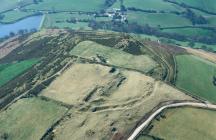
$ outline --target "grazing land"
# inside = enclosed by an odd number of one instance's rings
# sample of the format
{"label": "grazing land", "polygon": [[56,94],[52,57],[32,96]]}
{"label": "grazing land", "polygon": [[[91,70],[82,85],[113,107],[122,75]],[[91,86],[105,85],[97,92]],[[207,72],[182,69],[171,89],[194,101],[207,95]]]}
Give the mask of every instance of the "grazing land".
{"label": "grazing land", "polygon": [[72,19],[77,19],[81,20],[85,19],[86,20],[90,20],[94,18],[92,16],[88,16],[84,14],[78,14],[62,13],[56,13],[54,14],[46,14],[45,19],[43,24],[43,28],[55,28],[53,27],[63,28],[80,29],[90,29],[92,28],[88,27],[88,23],[86,22],[69,23],[68,24],[67,20]]}
{"label": "grazing land", "polygon": [[45,101],[38,98],[31,98],[29,99],[22,99],[18,101],[1,113],[0,118],[0,135],[1,137],[6,136],[8,140],[9,139],[24,140],[31,140],[40,139],[49,127],[64,115],[64,114],[67,110],[66,108],[58,105],[51,101]]}
{"label": "grazing land", "polygon": [[188,1],[182,0],[173,0],[171,1],[175,1],[179,3],[184,3],[189,6],[195,7],[211,12],[216,13],[216,5],[214,3],[216,2],[213,0],[186,0]]}
{"label": "grazing land", "polygon": [[[214,120],[216,116],[216,112],[208,110],[202,109],[192,108],[187,107],[183,108],[169,109],[162,113],[162,117],[158,116],[150,125],[152,128],[145,134],[146,132],[142,133],[145,135],[148,135],[159,139],[163,139],[170,140],[174,138],[176,139],[174,140],[183,140],[187,139],[194,140],[214,139],[216,136],[214,132],[214,131],[216,127],[215,123],[212,123]],[[137,139],[140,140],[145,140],[145,137],[148,137],[147,136],[143,136],[144,138],[141,137]]]}
{"label": "grazing land", "polygon": [[17,76],[21,74],[28,69],[38,62],[38,59],[32,59],[23,61],[19,62],[16,62],[8,64],[0,64],[0,86],[1,86],[8,82]]}
{"label": "grazing land", "polygon": [[31,0],[20,0],[22,1],[16,0],[1,0],[1,4],[0,11],[1,12],[16,8],[16,7],[21,6],[28,4],[30,4],[34,2]]}
{"label": "grazing land", "polygon": [[177,33],[181,35],[194,36],[200,35],[205,36],[206,34],[206,36],[215,34],[214,33],[213,31],[205,29],[197,28],[184,28],[182,29],[167,29],[163,30],[164,32],[173,33]]}
{"label": "grazing land", "polygon": [[[214,67],[214,63],[201,58],[189,55],[181,55],[188,53],[185,49],[170,45],[163,44],[159,41],[153,41],[122,33],[98,31],[99,32],[87,31],[77,31],[65,29],[50,29],[28,36],[20,36],[17,41],[20,45],[9,50],[4,54],[0,60],[0,71],[3,71],[12,65],[30,60],[35,60],[34,68],[29,68],[0,87],[0,106],[1,110],[0,123],[0,136],[21,139],[40,139],[44,140],[49,139],[60,140],[73,138],[74,140],[87,139],[93,140],[98,139],[114,139],[112,140],[126,139],[136,126],[146,119],[157,108],[167,104],[185,101],[198,101],[179,90],[173,85],[167,85],[175,82],[176,67],[174,58],[176,56],[178,72],[176,84],[178,88],[183,88],[178,85],[178,81],[185,83],[179,77],[183,71],[188,73],[189,69],[185,64],[192,65],[187,63],[194,60],[193,65],[198,65],[196,69],[201,70],[195,73],[198,81],[200,75],[205,72],[204,81],[214,77],[210,73],[210,67]],[[16,38],[11,44],[7,42],[1,44],[1,49],[5,50],[15,43]],[[207,86],[210,89],[212,97],[214,89]],[[59,13],[59,20],[65,21],[64,17],[61,18]],[[210,65],[206,68],[199,68],[204,65]],[[152,138],[145,135],[146,140]],[[203,96],[194,92],[193,95]],[[187,56],[193,58],[187,60]],[[208,91],[203,87],[202,91]],[[84,15],[79,18],[86,18]],[[20,123],[11,123],[20,121]],[[41,58],[38,64],[39,59],[33,58]],[[29,123],[25,122],[30,119]],[[184,70],[185,66],[188,70]],[[164,78],[168,76],[172,78]],[[212,79],[209,83],[213,83]]]}
{"label": "grazing land", "polygon": [[[214,52],[216,43],[215,30],[214,30],[216,18],[214,5],[213,0],[208,0],[208,2],[201,0],[196,1],[194,0],[185,1],[181,0],[170,0],[166,1],[162,0],[136,0],[132,1],[130,0],[100,0],[102,1],[95,0],[91,1],[85,0],[63,0],[61,4],[56,0],[47,0],[39,1],[41,0],[29,1],[31,0],[13,1],[7,2],[3,0],[3,7],[15,7],[10,10],[0,13],[0,23],[14,23],[22,19],[35,15],[45,15],[42,26],[41,27],[46,29],[55,28],[68,28],[76,30],[93,30],[98,29],[120,31],[141,34],[153,35],[159,37],[163,37],[177,41],[191,42],[198,43],[203,43],[201,46],[202,49]],[[86,6],[82,6],[84,2]]]}
{"label": "grazing land", "polygon": [[[192,25],[190,21],[187,19],[183,17],[180,17],[174,14],[166,13],[152,13],[134,12],[129,12],[128,15],[128,21],[131,23],[136,22],[141,25],[143,25],[147,24],[154,27],[159,27],[157,26],[164,27],[173,27],[184,26],[188,26]],[[161,17],[163,17],[163,20],[161,20]],[[175,21],[177,22],[172,22]]]}
{"label": "grazing land", "polygon": [[[48,95],[48,97],[65,103],[69,103],[69,101],[66,97],[70,98],[70,102],[74,107],[69,111],[70,116],[61,121],[60,125],[53,129],[52,134],[54,139],[58,140],[71,138],[75,139],[109,139],[117,137],[124,137],[131,131],[142,117],[160,103],[172,100],[182,101],[183,100],[193,100],[192,98],[177,90],[161,82],[155,80],[138,72],[128,71],[118,69],[113,73],[110,74],[106,66],[101,66],[85,64],[78,65],[84,67],[78,71],[72,70],[75,69],[77,64],[66,71],[62,76],[58,78],[45,90],[40,94],[44,96]],[[90,78],[95,75],[86,67],[91,67],[97,70],[98,78],[102,78],[101,68],[107,69],[106,73],[103,77],[103,81],[96,84],[97,79]],[[108,84],[101,86],[108,77],[112,77],[114,75],[119,76],[113,80],[113,78]],[[76,77],[68,77],[65,85],[60,84],[66,80],[64,78],[68,72],[74,72],[69,74]],[[78,87],[85,87],[85,89],[91,89],[86,91],[82,90],[78,92]],[[70,87],[70,92],[66,93],[64,86]],[[95,84],[95,88],[91,88],[93,84]],[[82,85],[77,86],[81,81]],[[74,79],[81,79],[78,81]],[[87,73],[90,73],[88,77]],[[79,83],[74,83],[75,81]]]}
{"label": "grazing land", "polygon": [[[85,99],[88,100],[87,94],[89,94],[89,99],[93,93],[97,90],[97,88],[103,87],[105,86],[115,79],[119,75],[110,73],[108,72],[112,69],[111,68],[99,65],[91,64],[74,64],[70,69],[66,71],[63,75],[53,82],[48,88],[43,91],[42,95],[57,100],[70,104],[77,104],[83,102]],[[63,80],[65,84],[60,84],[62,83]]]}
{"label": "grazing land", "polygon": [[81,11],[88,12],[92,11],[92,12],[96,11],[101,10],[106,7],[104,7],[105,0],[99,0],[101,1],[95,0],[90,1],[88,0],[78,0],[80,1],[74,0],[62,0],[60,4],[58,0],[43,0],[43,1],[36,4],[25,7],[25,9],[38,10],[38,11],[41,10],[49,11],[53,10],[58,11]]}
{"label": "grazing land", "polygon": [[0,21],[3,23],[12,23],[19,20],[35,14],[34,12],[25,12],[17,10],[11,10],[13,11],[9,11],[3,14],[1,14],[5,17]]}
{"label": "grazing land", "polygon": [[[215,120],[216,112],[200,108],[216,108],[216,51],[216,0],[0,0],[0,88],[0,140],[114,140],[129,140],[140,134],[137,140],[208,140],[216,139],[215,129],[216,125]],[[176,106],[189,106],[181,108]]]}
{"label": "grazing land", "polygon": [[127,7],[133,7],[145,10],[150,10],[165,11],[173,11],[177,9],[177,10],[181,10],[181,7],[174,5],[170,3],[165,2],[162,0],[150,0],[152,1],[146,0],[133,0],[135,1],[128,0],[124,0],[124,5]]}
{"label": "grazing land", "polygon": [[146,73],[148,72],[157,66],[156,62],[153,60],[147,55],[133,55],[125,52],[118,49],[108,47],[98,44],[94,42],[88,41],[84,41],[79,44],[71,51],[71,55],[74,55],[90,59],[100,59],[98,60],[103,59],[102,61],[103,61],[108,64],[120,67],[138,70]]}
{"label": "grazing land", "polygon": [[188,55],[178,55],[180,56],[176,56],[177,64],[177,70],[178,68],[177,77],[176,86],[180,88],[184,89],[194,95],[203,98],[212,102],[216,102],[216,94],[215,96],[216,87],[213,83],[213,77],[215,76],[216,72],[216,64],[204,59],[200,58],[196,56]]}

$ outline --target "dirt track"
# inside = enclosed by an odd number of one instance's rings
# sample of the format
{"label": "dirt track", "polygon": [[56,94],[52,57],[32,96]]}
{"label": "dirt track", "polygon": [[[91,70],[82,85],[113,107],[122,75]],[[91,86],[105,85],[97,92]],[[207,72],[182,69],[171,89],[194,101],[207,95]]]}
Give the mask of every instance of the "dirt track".
{"label": "dirt track", "polygon": [[147,127],[152,120],[165,109],[169,108],[178,107],[189,106],[201,108],[210,109],[216,110],[216,105],[206,103],[202,103],[188,102],[184,102],[180,103],[175,103],[163,106],[157,110],[150,116],[149,117],[148,119],[143,122],[140,126],[135,129],[133,133],[132,133],[128,139],[129,140],[135,140],[135,139],[145,127]]}

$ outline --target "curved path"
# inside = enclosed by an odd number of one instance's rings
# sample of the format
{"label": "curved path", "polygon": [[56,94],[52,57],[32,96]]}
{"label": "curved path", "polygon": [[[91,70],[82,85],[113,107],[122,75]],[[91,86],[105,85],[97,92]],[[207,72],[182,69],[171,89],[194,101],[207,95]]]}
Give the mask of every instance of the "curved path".
{"label": "curved path", "polygon": [[135,140],[135,139],[146,126],[148,126],[151,121],[160,113],[165,109],[169,108],[178,107],[189,106],[203,108],[207,109],[211,109],[216,110],[216,105],[206,103],[202,103],[188,102],[182,102],[180,103],[175,103],[163,106],[158,109],[146,120],[138,127],[137,127],[129,137],[128,140]]}

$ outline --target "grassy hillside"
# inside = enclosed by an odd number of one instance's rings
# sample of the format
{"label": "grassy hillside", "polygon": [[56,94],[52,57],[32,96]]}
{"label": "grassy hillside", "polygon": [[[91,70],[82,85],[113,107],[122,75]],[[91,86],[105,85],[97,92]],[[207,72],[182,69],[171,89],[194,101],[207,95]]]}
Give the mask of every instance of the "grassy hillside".
{"label": "grassy hillside", "polygon": [[213,76],[215,76],[216,68],[216,64],[210,62],[201,58],[195,56],[189,55],[178,55],[180,56],[176,56],[177,62],[177,69],[178,69],[176,85],[178,87],[186,90],[190,92],[195,95],[213,102],[216,102],[216,86],[214,86],[213,81]]}
{"label": "grassy hillside", "polygon": [[[167,140],[174,140],[172,139],[179,140],[211,140],[215,139],[216,135],[215,133],[216,125],[215,123],[212,123],[215,121],[216,113],[215,111],[206,110],[202,109],[188,108],[179,108],[177,109],[171,109],[167,110],[164,114],[165,118],[156,119],[152,122],[153,128],[150,130],[149,135],[155,136],[155,137]],[[146,140],[141,138],[137,140]]]}
{"label": "grassy hillside", "polygon": [[0,86],[2,86],[3,85],[17,76],[22,73],[33,65],[37,63],[38,61],[38,59],[29,59],[31,60],[27,60],[13,63],[9,64],[0,64]]}
{"label": "grassy hillside", "polygon": [[98,55],[104,58],[106,62],[106,63],[112,65],[127,68],[133,69],[145,72],[147,72],[151,70],[157,66],[156,62],[153,60],[147,55],[140,55],[136,56],[125,52],[118,49],[107,47],[96,43],[91,41],[85,41],[80,43],[71,51],[71,55],[82,56],[80,57],[95,59],[93,58],[97,59]]}
{"label": "grassy hillside", "polygon": [[44,101],[37,98],[32,98],[30,99],[22,99],[15,103],[10,107],[6,110],[1,113],[0,118],[0,136],[7,135],[7,139],[26,140],[31,140],[40,139],[47,129],[54,123],[65,113],[67,109],[61,106],[59,106],[54,103],[50,101]]}
{"label": "grassy hillside", "polygon": [[118,69],[113,70],[112,67],[102,66],[98,64],[74,64],[60,76],[45,89],[40,95],[69,104],[74,106],[69,112],[71,114],[69,118],[63,120],[56,128],[53,138],[56,140],[63,140],[73,138],[73,140],[77,140],[90,139],[90,140],[111,139],[116,135],[121,137],[127,135],[135,126],[140,119],[157,105],[161,102],[164,102],[172,100],[194,100],[180,91],[179,91],[174,88],[143,74],[137,72]]}

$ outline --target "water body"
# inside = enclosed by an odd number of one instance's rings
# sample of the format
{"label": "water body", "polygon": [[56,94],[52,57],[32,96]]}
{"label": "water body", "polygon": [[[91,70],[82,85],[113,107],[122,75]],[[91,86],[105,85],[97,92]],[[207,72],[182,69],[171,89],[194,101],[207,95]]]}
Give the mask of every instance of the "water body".
{"label": "water body", "polygon": [[41,15],[37,16],[28,17],[24,19],[11,24],[1,24],[0,22],[0,38],[4,37],[10,34],[10,32],[12,32],[16,33],[20,30],[23,29],[27,29],[28,31],[32,29],[37,29],[37,31],[40,27],[41,21],[43,16]]}

